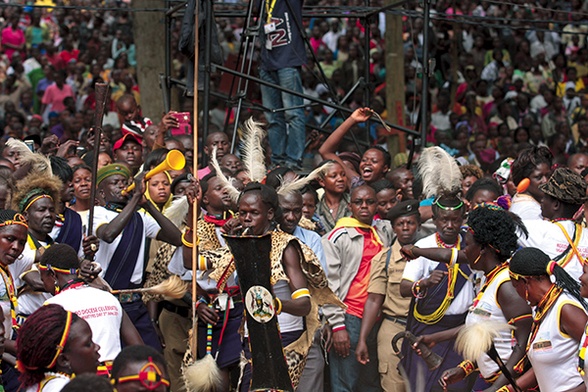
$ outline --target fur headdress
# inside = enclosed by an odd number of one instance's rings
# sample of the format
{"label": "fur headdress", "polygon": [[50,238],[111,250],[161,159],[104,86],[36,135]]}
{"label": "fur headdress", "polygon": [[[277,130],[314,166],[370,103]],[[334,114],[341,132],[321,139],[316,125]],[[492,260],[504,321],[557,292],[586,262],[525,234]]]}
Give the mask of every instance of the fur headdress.
{"label": "fur headdress", "polygon": [[57,208],[60,204],[60,198],[63,185],[61,181],[58,177],[35,172],[28,175],[21,180],[17,182],[17,191],[12,199],[13,208],[21,213],[26,211],[34,202],[36,198],[46,197],[51,198]]}

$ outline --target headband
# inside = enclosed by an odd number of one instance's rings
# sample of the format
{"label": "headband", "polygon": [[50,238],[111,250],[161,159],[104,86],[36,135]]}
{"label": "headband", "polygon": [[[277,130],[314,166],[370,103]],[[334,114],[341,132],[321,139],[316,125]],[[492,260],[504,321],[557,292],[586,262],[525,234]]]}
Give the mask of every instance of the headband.
{"label": "headband", "polygon": [[460,202],[457,206],[451,207],[443,206],[439,201],[440,198],[437,198],[434,202],[433,204],[437,206],[443,210],[448,211],[453,211],[458,210],[464,205],[463,200],[460,200]]}
{"label": "headband", "polygon": [[78,270],[77,268],[65,269],[54,267],[50,264],[45,264],[47,265],[38,264],[38,269],[42,271],[54,271],[52,272],[68,275],[76,275],[78,274]]}
{"label": "headband", "polygon": [[149,390],[154,390],[162,384],[168,387],[170,386],[170,381],[164,378],[162,373],[158,366],[153,362],[152,357],[148,357],[148,362],[140,369],[139,374],[120,377],[117,379],[112,379],[111,381],[113,385],[118,384],[134,381],[139,381],[143,386]]}
{"label": "headband", "polygon": [[73,317],[73,312],[67,311],[66,321],[65,325],[64,330],[59,343],[56,348],[56,352],[51,362],[47,367],[47,369],[52,369],[55,365],[59,356],[63,351],[67,342],[71,328],[72,321]]}
{"label": "headband", "polygon": [[53,199],[44,188],[34,188],[27,193],[19,203],[19,208],[21,212],[27,211],[31,206],[33,204],[37,201],[43,198],[50,198],[53,202]]}
{"label": "headband", "polygon": [[23,226],[28,229],[28,226],[26,220],[22,214],[18,213],[16,213],[13,218],[0,223],[0,227],[2,227],[12,225],[19,225]]}
{"label": "headband", "polygon": [[550,260],[547,265],[546,267],[546,271],[549,276],[553,275],[554,271],[555,268],[557,264],[555,261],[551,260]]}

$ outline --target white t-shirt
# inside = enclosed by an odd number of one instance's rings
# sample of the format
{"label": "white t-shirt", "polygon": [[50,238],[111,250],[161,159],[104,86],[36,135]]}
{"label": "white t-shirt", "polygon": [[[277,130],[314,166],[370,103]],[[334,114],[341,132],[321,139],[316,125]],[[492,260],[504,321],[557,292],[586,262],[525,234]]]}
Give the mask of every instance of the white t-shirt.
{"label": "white t-shirt", "polygon": [[[406,263],[402,278],[414,282],[420,279],[429,277],[439,264],[438,262],[427,259],[423,257],[419,257]],[[474,288],[471,275],[470,278],[464,285],[460,291],[451,303],[445,314],[448,315],[458,315],[467,312],[474,299]],[[435,233],[418,241],[414,244],[421,248],[437,248]]]}
{"label": "white t-shirt", "polygon": [[[521,235],[518,242],[523,247],[533,247],[541,249],[544,252],[552,259],[558,256],[565,251],[569,247],[569,243],[561,229],[556,224],[549,221],[530,220],[532,221],[523,221],[529,233],[528,239]],[[582,265],[571,248],[569,253],[557,262],[560,263],[566,263],[563,267],[571,276],[579,281],[579,277],[582,275],[583,271]],[[583,258],[588,257],[588,230],[585,228],[580,228],[582,232],[577,248]],[[574,239],[575,225],[572,221],[558,221],[569,235],[570,239]],[[571,258],[566,262],[571,254]]]}
{"label": "white t-shirt", "polygon": [[43,385],[43,387],[40,391],[40,388],[39,384],[36,384],[26,389],[26,392],[39,392],[37,391],[46,392],[60,392],[71,380],[60,377],[52,379]]}
{"label": "white t-shirt", "polygon": [[[156,238],[159,231],[160,227],[156,220],[149,215],[146,211],[140,209],[139,214],[143,222],[143,228],[144,234],[141,238],[141,244],[121,244],[124,246],[139,246],[139,250],[137,260],[131,279],[131,283],[138,284],[142,282],[144,268],[145,252],[145,238]],[[95,258],[102,268],[101,276],[103,277],[108,268],[111,260],[121,241],[125,228],[110,244],[100,239],[99,249],[96,254]],[[120,213],[109,210],[103,207],[97,206],[94,211],[93,233],[96,233],[99,227],[109,223],[117,217]]]}
{"label": "white t-shirt", "polygon": [[542,220],[543,218],[540,203],[536,201],[533,197],[523,194],[516,194],[512,200],[512,204],[509,211],[519,216],[523,220]]}
{"label": "white t-shirt", "polygon": [[192,271],[185,268],[183,262],[183,247],[177,247],[170,260],[168,264],[168,268],[169,272],[175,275],[178,275],[182,280],[187,281],[192,281]]}
{"label": "white t-shirt", "polygon": [[120,331],[122,322],[123,312],[122,308],[118,300],[111,294],[105,291],[85,285],[74,288],[67,289],[46,301],[45,304],[56,304],[60,305],[65,309],[76,314],[81,318],[87,321],[92,331],[93,336],[92,340],[100,346],[100,361],[112,361],[121,352]]}
{"label": "white t-shirt", "polygon": [[[22,278],[25,274],[31,271],[38,271],[34,264],[36,252],[36,249],[33,249],[32,242],[29,237],[22,253],[13,264],[10,265],[9,268],[13,278],[15,286],[17,290],[24,286],[25,282]],[[18,294],[18,300],[17,313],[23,315],[29,315],[41,307],[45,301],[51,297],[51,294],[44,292],[31,292],[33,291],[20,294]],[[45,246],[48,244],[42,241],[38,241],[40,245]]]}

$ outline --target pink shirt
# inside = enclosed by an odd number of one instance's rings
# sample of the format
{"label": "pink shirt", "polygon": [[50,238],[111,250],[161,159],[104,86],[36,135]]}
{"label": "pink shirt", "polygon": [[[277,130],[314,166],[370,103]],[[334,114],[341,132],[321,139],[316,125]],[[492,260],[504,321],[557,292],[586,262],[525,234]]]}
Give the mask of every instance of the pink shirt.
{"label": "pink shirt", "polygon": [[47,87],[43,96],[42,103],[47,105],[51,105],[50,110],[59,113],[65,110],[65,106],[63,102],[66,97],[75,97],[72,89],[68,84],[64,84],[61,90],[58,87],[56,83],[54,83]]}
{"label": "pink shirt", "polygon": [[[25,36],[23,31],[19,29],[13,30],[11,26],[3,28],[1,36],[2,44],[7,43],[13,45],[20,45],[25,43]],[[4,51],[10,60],[12,60],[12,55],[17,50],[3,46]]]}
{"label": "pink shirt", "polygon": [[198,170],[197,173],[198,177],[200,180],[206,176],[207,175],[211,173],[211,169],[207,166],[206,167]]}

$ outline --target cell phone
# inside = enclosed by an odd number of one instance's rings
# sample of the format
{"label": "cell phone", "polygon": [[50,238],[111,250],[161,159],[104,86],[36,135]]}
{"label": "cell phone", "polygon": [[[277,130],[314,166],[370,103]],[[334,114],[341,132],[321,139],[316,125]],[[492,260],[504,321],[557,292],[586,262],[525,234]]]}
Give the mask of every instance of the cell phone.
{"label": "cell phone", "polygon": [[24,140],[25,145],[28,147],[31,152],[35,152],[34,140]]}
{"label": "cell phone", "polygon": [[186,134],[191,135],[192,133],[191,120],[191,116],[189,112],[178,112],[170,114],[178,121],[179,125],[177,128],[171,128],[170,131],[173,137],[182,134]]}

